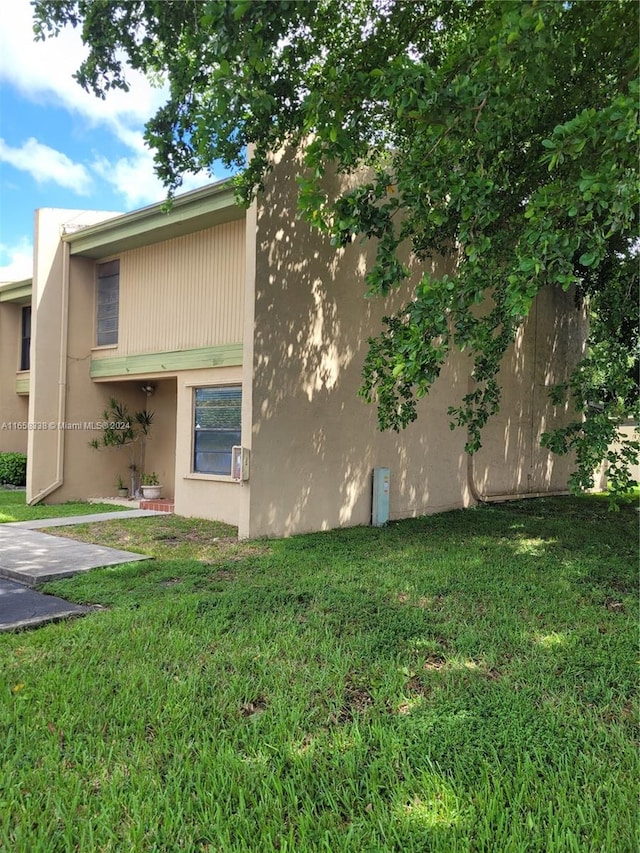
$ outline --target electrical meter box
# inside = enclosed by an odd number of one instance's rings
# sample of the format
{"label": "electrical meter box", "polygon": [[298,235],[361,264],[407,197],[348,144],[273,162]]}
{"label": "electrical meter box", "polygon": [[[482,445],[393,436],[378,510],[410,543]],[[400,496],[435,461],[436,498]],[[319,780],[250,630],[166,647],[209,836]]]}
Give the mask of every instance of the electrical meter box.
{"label": "electrical meter box", "polygon": [[372,526],[381,526],[389,521],[390,501],[390,468],[373,468],[373,486],[372,509]]}
{"label": "electrical meter box", "polygon": [[249,449],[239,446],[232,446],[232,454],[231,477],[237,481],[245,481],[249,479],[249,467],[250,453]]}

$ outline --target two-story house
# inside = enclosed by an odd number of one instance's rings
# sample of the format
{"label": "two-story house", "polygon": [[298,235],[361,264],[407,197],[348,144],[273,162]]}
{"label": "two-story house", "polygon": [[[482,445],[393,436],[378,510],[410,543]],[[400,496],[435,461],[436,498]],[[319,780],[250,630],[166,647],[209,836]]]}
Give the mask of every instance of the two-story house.
{"label": "two-story house", "polygon": [[[337,252],[322,235],[297,218],[294,162],[283,156],[256,202],[246,211],[235,204],[231,187],[223,181],[176,198],[169,214],[161,203],[123,215],[42,210],[36,218],[28,421],[57,426],[28,431],[28,501],[63,501],[113,493],[115,472],[126,476],[126,460],[113,451],[97,452],[88,445],[93,435],[81,425],[98,420],[110,397],[123,401],[132,412],[146,407],[155,415],[144,468],[157,472],[178,514],[223,520],[238,525],[240,537],[275,536],[371,522],[373,468],[388,467],[390,518],[400,518],[470,505],[484,498],[564,490],[570,465],[539,448],[540,433],[566,414],[549,403],[548,388],[565,377],[583,349],[584,324],[571,295],[552,289],[540,295],[502,370],[504,394],[501,412],[486,429],[483,448],[471,461],[464,450],[465,434],[450,430],[446,411],[470,386],[469,358],[454,354],[428,397],[420,402],[418,420],[398,435],[378,432],[375,409],[356,396],[368,338],[379,330],[381,317],[407,298],[408,291],[385,299],[364,299],[364,278],[372,248],[355,243]],[[245,471],[232,470],[232,447],[244,447]]]}

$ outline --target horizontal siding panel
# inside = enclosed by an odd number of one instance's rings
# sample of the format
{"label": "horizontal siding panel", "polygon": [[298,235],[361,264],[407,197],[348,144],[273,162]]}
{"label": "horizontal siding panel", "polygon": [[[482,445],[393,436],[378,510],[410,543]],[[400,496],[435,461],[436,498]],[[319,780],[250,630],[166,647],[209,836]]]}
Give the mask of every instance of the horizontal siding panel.
{"label": "horizontal siding panel", "polygon": [[242,343],[237,343],[218,346],[168,352],[160,352],[126,356],[111,356],[91,359],[90,374],[92,379],[123,377],[134,375],[151,374],[166,372],[171,373],[184,370],[215,367],[238,366],[242,364]]}
{"label": "horizontal siding panel", "polygon": [[123,253],[120,257],[120,318],[117,350],[111,354],[121,356],[145,353],[170,352],[229,344],[242,340],[243,328],[245,261],[245,224],[242,220],[219,225],[193,234]]}
{"label": "horizontal siding panel", "polygon": [[16,378],[16,393],[22,395],[29,394],[30,386],[30,374],[29,373],[23,374]]}

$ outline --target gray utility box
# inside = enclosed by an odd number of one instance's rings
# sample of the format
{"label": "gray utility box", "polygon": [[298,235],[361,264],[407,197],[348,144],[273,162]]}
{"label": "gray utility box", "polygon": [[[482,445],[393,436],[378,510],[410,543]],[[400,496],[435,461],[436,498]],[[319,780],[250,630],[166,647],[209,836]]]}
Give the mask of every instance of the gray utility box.
{"label": "gray utility box", "polygon": [[389,521],[390,501],[390,469],[383,467],[373,469],[372,525],[375,526],[381,526]]}

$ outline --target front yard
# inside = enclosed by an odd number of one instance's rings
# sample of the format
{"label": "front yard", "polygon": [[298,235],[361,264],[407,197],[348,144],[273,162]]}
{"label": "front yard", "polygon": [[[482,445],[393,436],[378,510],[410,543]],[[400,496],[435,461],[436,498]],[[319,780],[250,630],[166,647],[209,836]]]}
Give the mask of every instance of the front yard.
{"label": "front yard", "polygon": [[632,503],[613,513],[597,498],[556,498],[485,507],[393,524],[381,529],[359,528],[276,541],[236,543],[232,529],[202,521],[163,517],[83,526],[56,532],[155,555],[154,561],[100,570],[50,585],[47,590],[75,601],[103,604],[106,609],[78,620],[0,637],[0,718],[3,770],[0,780],[0,849],[20,853],[71,851],[328,851],[541,851],[635,851],[638,847],[637,777],[637,510]]}

